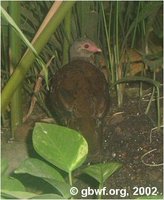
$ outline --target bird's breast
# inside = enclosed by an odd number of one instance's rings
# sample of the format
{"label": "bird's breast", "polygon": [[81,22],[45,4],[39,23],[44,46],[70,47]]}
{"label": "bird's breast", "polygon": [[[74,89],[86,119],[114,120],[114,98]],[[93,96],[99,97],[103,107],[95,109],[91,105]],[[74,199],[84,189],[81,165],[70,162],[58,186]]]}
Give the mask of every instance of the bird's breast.
{"label": "bird's breast", "polygon": [[50,97],[51,98],[52,106],[56,107],[55,110],[60,109],[73,112],[74,116],[78,117],[89,116],[94,118],[99,117],[101,118],[105,113],[109,106],[109,96],[107,83],[103,74],[96,67],[89,63],[80,61],[75,61],[65,66],[56,73],[53,80],[52,85],[52,89]]}
{"label": "bird's breast", "polygon": [[52,89],[50,95],[50,101],[51,108],[54,112],[59,114],[60,121],[62,121],[69,127],[77,130],[81,132],[86,139],[89,145],[90,152],[95,153],[97,149],[98,153],[101,146],[102,133],[101,128],[101,120],[104,116],[108,110],[109,106],[109,98],[108,85],[104,76],[102,72],[97,68],[91,64],[87,62],[83,61],[73,61],[62,68],[55,74],[52,83]]}

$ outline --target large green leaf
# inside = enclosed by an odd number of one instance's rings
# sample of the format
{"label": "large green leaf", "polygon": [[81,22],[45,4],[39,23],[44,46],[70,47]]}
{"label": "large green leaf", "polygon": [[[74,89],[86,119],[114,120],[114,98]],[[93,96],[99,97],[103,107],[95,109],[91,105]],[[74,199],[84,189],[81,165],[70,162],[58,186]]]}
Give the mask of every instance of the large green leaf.
{"label": "large green leaf", "polygon": [[10,177],[6,175],[5,174],[6,171],[8,167],[8,164],[6,160],[2,159],[1,168],[1,189],[8,191],[25,191],[25,188],[23,184],[18,180],[12,177]]}
{"label": "large green leaf", "polygon": [[50,184],[60,192],[65,199],[67,199],[71,197],[70,191],[71,187],[70,185],[64,182],[57,181],[52,179],[48,179],[44,178],[44,180]]}
{"label": "large green leaf", "polygon": [[2,192],[2,197],[4,197],[10,199],[18,198],[19,199],[26,199],[33,198],[38,195],[36,195],[36,194],[28,192],[19,191],[15,191],[9,190],[11,191],[5,190],[0,191]]}
{"label": "large green leaf", "polygon": [[1,188],[4,190],[11,191],[25,191],[25,189],[22,183],[18,180],[12,177],[3,177],[2,180],[1,184]]}
{"label": "large green leaf", "polygon": [[21,199],[65,199],[65,198],[59,195],[50,193],[51,194],[47,194],[37,195],[33,193],[28,192],[12,191],[2,190],[2,197],[12,199],[16,198]]}
{"label": "large green leaf", "polygon": [[7,160],[3,159],[1,159],[1,176],[4,175],[8,167],[8,163]]}
{"label": "large green leaf", "polygon": [[33,133],[33,144],[36,151],[43,157],[48,161],[59,168],[69,173],[78,167],[85,161],[88,151],[88,145],[86,141],[81,134],[74,130],[68,128],[53,124],[40,123],[36,123]]}
{"label": "large green leaf", "polygon": [[61,175],[57,170],[46,163],[40,160],[33,158],[29,158],[27,159],[21,163],[21,165],[15,171],[15,173],[27,173],[34,176],[42,178],[47,178],[56,180],[61,182],[65,182],[64,178]]}
{"label": "large green leaf", "polygon": [[105,180],[111,176],[117,169],[121,167],[121,164],[119,163],[112,162],[110,163],[103,163],[92,165],[89,166],[84,169],[83,172],[89,175],[95,179],[101,184],[105,182]]}
{"label": "large green leaf", "polygon": [[18,169],[15,170],[15,173],[27,173],[34,176],[42,178],[44,180],[50,184],[60,192],[63,196],[63,197],[68,198],[70,197],[70,185],[67,184],[64,179],[61,175],[57,170],[46,163],[40,160],[32,158],[29,158],[22,162]]}
{"label": "large green leaf", "polygon": [[153,199],[157,200],[158,199],[162,200],[163,198],[163,196],[161,195],[152,195],[148,196],[143,196],[136,199]]}
{"label": "large green leaf", "polygon": [[40,195],[33,197],[36,199],[65,199],[65,198],[56,194],[42,194],[44,195]]}
{"label": "large green leaf", "polygon": [[27,38],[23,33],[20,28],[19,28],[15,22],[5,10],[5,9],[2,8],[4,7],[0,7],[2,13],[2,17],[6,19],[8,22],[14,29],[18,35],[28,47],[33,52],[36,57],[37,62],[41,65],[44,71],[45,78],[47,86],[48,86],[48,72],[45,66],[45,64],[41,57],[38,54],[38,53],[31,43],[29,42]]}

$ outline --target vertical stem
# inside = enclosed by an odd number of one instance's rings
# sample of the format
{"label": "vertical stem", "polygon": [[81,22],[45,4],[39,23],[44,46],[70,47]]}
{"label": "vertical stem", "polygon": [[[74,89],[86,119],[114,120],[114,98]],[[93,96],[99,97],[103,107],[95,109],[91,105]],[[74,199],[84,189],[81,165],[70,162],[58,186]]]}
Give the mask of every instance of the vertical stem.
{"label": "vertical stem", "polygon": [[[72,188],[72,172],[69,172],[69,183]],[[71,199],[74,199],[72,195]]]}
{"label": "vertical stem", "polygon": [[[149,102],[145,112],[145,114],[148,114],[152,101],[155,93],[155,89],[156,91],[156,99],[157,113],[157,126],[159,131],[161,124],[161,120],[160,105],[160,96],[159,87],[153,87],[153,89]],[[153,80],[155,80],[156,79],[156,75],[154,71],[153,76]]]}
{"label": "vertical stem", "polygon": [[146,109],[145,114],[147,115],[150,109],[151,104],[155,93],[155,87],[153,87],[152,93],[149,101]]}
{"label": "vertical stem", "polygon": [[[55,1],[53,5],[48,14],[47,13],[48,17],[51,10],[52,15],[48,21],[47,19],[47,24],[43,26],[42,30],[39,35],[37,33],[37,37],[35,41],[32,42],[33,46],[37,52],[39,54],[48,41],[51,36],[55,32],[57,28],[60,24],[68,11],[74,4],[76,2],[72,1],[66,1],[61,4],[60,7],[55,7],[58,1]],[[25,77],[27,72],[30,68],[35,59],[35,55],[33,53],[29,47],[21,59],[16,69],[12,75],[3,89],[1,97],[1,108],[3,113],[10,102],[12,96],[17,88],[23,81]],[[4,13],[2,16],[5,18]]]}
{"label": "vertical stem", "polygon": [[117,0],[116,5],[116,47],[117,61],[117,65],[119,62],[119,24],[118,26],[119,19],[119,15],[118,17],[119,13],[119,9],[118,5],[119,7],[119,3]]}
{"label": "vertical stem", "polygon": [[[119,49],[119,3],[117,0],[116,5],[116,17],[115,26],[116,38],[115,45],[116,43],[115,54],[116,70],[116,80],[121,79],[122,77],[122,67],[121,63],[118,62],[120,62]],[[119,84],[115,87],[117,87],[117,92],[118,104],[119,108],[122,104],[123,98],[123,85],[121,84]]]}
{"label": "vertical stem", "polygon": [[69,183],[72,187],[72,174],[73,173],[69,172]]}
{"label": "vertical stem", "polygon": [[160,116],[161,118],[160,109],[160,94],[158,86],[156,89],[157,91],[157,122],[158,130],[160,130],[161,122]]}
{"label": "vertical stem", "polygon": [[[147,42],[146,31],[145,27],[146,29],[145,19],[143,19],[141,24],[142,36],[142,40],[143,46],[140,48],[145,48],[145,54],[148,54],[148,49]],[[139,89],[139,96],[142,97],[143,95],[143,84],[144,83],[140,82]],[[143,9],[143,2],[140,2],[139,4],[142,9]]]}
{"label": "vertical stem", "polygon": [[66,35],[66,37],[64,37],[63,53],[63,58],[62,63],[63,65],[67,63],[68,63],[69,57],[69,53],[68,55],[69,49],[69,43],[71,40],[71,23],[72,9],[70,9],[64,20],[64,27]]}
{"label": "vertical stem", "polygon": [[[22,84],[19,85],[19,86],[14,93],[14,94],[11,100],[11,126],[12,138],[14,138],[15,132],[17,127],[22,124],[23,111],[22,108]],[[13,29],[13,28],[10,27],[10,33],[9,31],[10,37],[10,47],[9,51],[10,61],[10,73],[12,74],[15,69],[20,58],[21,52],[21,42],[19,38]],[[10,14],[13,19],[17,24],[19,27],[20,25],[20,2],[18,1],[13,1],[9,2],[9,8]]]}
{"label": "vertical stem", "polygon": [[[111,36],[110,32],[110,28],[112,27],[108,27],[107,29],[107,21],[105,16],[104,5],[103,7],[103,2],[101,2],[101,7],[103,19],[105,31],[106,38],[107,44],[108,53],[109,57],[109,63],[110,69],[112,76],[111,75],[112,81],[111,80],[112,84],[115,80],[114,79],[114,72],[112,55],[110,44],[110,34]],[[111,24],[111,18],[110,16],[109,25],[110,26]],[[111,10],[110,14],[112,14],[112,10]],[[112,7],[110,8],[112,9]]]}
{"label": "vertical stem", "polygon": [[103,184],[101,183],[99,183],[99,190],[98,199],[102,199],[102,192]]}
{"label": "vertical stem", "polygon": [[140,14],[139,10],[140,12],[140,4],[141,6],[140,1],[137,9],[137,17],[136,17],[134,31],[132,40],[131,47],[132,49],[134,46],[135,39],[136,37],[136,33],[138,22],[139,12]]}

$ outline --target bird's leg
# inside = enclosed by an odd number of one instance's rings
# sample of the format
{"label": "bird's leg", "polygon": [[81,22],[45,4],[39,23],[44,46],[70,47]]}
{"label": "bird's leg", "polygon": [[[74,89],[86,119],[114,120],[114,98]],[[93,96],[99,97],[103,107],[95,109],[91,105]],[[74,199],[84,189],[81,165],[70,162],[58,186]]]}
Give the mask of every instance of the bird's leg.
{"label": "bird's leg", "polygon": [[88,143],[89,149],[89,154],[94,157],[99,155],[100,157],[102,150],[102,141],[103,133],[102,135],[100,126],[97,126],[96,120],[92,118],[80,118],[79,120],[78,118],[78,123],[79,129],[82,134]]}

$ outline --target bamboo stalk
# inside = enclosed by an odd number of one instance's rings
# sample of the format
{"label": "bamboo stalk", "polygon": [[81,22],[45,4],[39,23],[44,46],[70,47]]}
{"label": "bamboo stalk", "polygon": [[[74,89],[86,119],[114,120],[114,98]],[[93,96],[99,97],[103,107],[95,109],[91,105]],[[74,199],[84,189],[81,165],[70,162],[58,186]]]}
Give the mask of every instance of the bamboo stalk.
{"label": "bamboo stalk", "polygon": [[[10,78],[8,82],[4,88],[2,92],[1,103],[2,108],[2,112],[5,111],[5,110],[11,99],[11,98],[15,91],[22,82],[24,79],[27,72],[31,66],[35,59],[35,57],[31,50],[28,49],[22,58],[18,65],[16,69]],[[67,1],[69,2],[63,2],[58,9],[57,12],[55,12],[48,22],[46,26],[43,28],[42,33],[38,36],[33,44],[34,47],[39,54],[43,48],[46,44],[51,36],[55,31],[62,21],[66,14],[73,5],[76,2],[72,1]],[[53,3],[55,4],[59,3],[57,2]],[[53,11],[50,8],[51,12]]]}
{"label": "bamboo stalk", "polygon": [[64,37],[63,53],[63,57],[62,62],[63,65],[68,63],[69,57],[69,52],[68,54],[69,50],[69,43],[71,40],[71,17],[72,15],[71,8],[65,18],[64,23],[64,30],[65,28],[64,32],[66,35],[66,37]]}
{"label": "bamboo stalk", "polygon": [[[12,138],[14,138],[15,132],[17,127],[22,124],[23,111],[22,108],[22,85],[20,84],[18,88],[15,91],[12,97],[11,102],[11,128]],[[21,54],[21,43],[20,39],[16,34],[12,28],[10,28],[10,73],[12,74],[20,58]],[[19,1],[13,2],[15,1],[11,1],[10,3],[9,1],[9,11],[12,18],[14,19],[18,26],[20,26],[20,3]]]}

